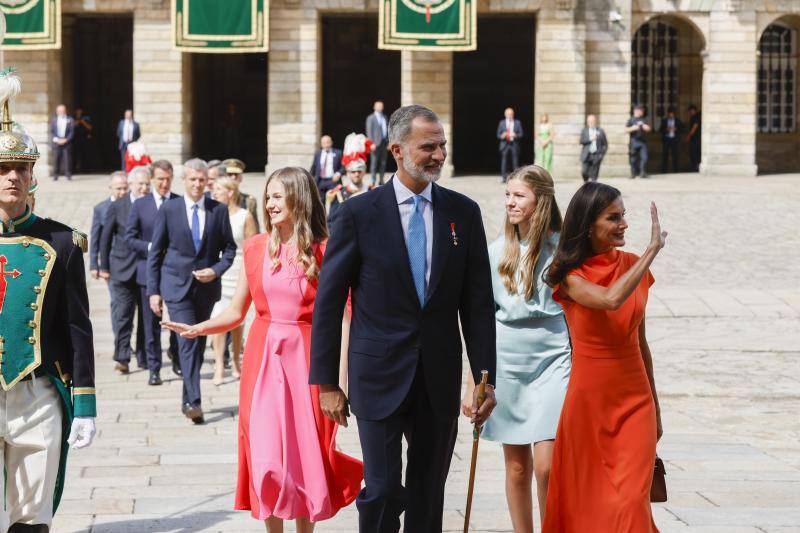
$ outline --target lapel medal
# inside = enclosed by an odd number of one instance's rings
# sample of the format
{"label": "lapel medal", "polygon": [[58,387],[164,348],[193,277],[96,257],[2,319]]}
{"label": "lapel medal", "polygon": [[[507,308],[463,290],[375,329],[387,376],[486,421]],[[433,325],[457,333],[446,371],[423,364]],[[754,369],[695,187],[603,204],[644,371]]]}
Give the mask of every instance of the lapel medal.
{"label": "lapel medal", "polygon": [[455,224],[456,223],[452,222],[450,224],[451,234],[453,241],[453,245],[456,246],[458,245],[458,237],[455,230]]}

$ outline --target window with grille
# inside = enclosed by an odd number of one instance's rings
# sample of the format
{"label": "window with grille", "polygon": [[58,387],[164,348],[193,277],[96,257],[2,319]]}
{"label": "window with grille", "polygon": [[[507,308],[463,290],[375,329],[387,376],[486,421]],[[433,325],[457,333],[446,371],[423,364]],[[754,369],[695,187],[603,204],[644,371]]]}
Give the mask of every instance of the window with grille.
{"label": "window with grille", "polygon": [[759,44],[759,62],[757,88],[757,103],[758,131],[764,133],[796,132],[796,122],[796,86],[797,48],[797,32],[793,29],[778,23],[773,23],[764,31]]}
{"label": "window with grille", "polygon": [[632,44],[631,103],[646,105],[648,115],[655,120],[666,115],[668,107],[676,107],[678,87],[678,63],[677,42],[678,32],[675,27],[664,21],[651,20],[640,27],[635,34]]}

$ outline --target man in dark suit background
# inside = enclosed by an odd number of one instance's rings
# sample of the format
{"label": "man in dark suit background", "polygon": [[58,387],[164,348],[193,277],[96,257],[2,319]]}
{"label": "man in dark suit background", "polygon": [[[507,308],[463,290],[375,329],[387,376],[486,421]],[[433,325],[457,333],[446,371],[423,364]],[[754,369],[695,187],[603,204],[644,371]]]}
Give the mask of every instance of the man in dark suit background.
{"label": "man in dark suit background", "polygon": [[680,134],[683,130],[683,123],[676,115],[674,107],[669,107],[666,116],[662,118],[660,126],[660,131],[662,138],[662,152],[661,173],[667,173],[669,167],[668,163],[671,158],[673,172],[679,172],[678,158],[679,150]]}
{"label": "man in dark suit background", "polygon": [[[170,162],[165,160],[158,160],[152,164],[151,192],[133,202],[131,207],[124,237],[126,243],[137,259],[136,274],[136,282],[138,286],[140,303],[144,325],[145,354],[149,371],[160,376],[162,358],[160,317],[153,313],[150,307],[147,292],[147,261],[156,215],[165,202],[180,196],[171,192],[171,186],[173,178],[173,168]],[[177,338],[174,334],[170,336],[169,356],[172,361],[173,372],[180,375]]]}
{"label": "man in dark suit background", "polygon": [[388,153],[387,149],[388,137],[388,120],[384,113],[384,103],[381,101],[375,101],[373,107],[373,113],[366,118],[365,125],[365,132],[367,137],[373,142],[372,151],[370,158],[370,171],[372,182],[375,186],[383,185]]}
{"label": "man in dark suit background", "polygon": [[[151,245],[148,255],[148,271],[147,290],[151,310],[157,315],[162,315],[162,301],[166,303],[172,321],[193,324],[207,320],[221,295],[220,277],[232,264],[237,247],[232,234],[227,206],[205,197],[207,163],[201,159],[191,159],[184,164],[184,178],[185,196],[167,201],[156,216]],[[179,337],[178,341],[181,368],[183,372],[183,389],[182,412],[198,425],[204,422],[201,404],[200,375],[206,341],[205,337],[191,339]]]}
{"label": "man in dark suit background", "polygon": [[646,167],[648,160],[648,148],[646,142],[646,136],[652,129],[645,114],[645,105],[638,104],[633,107],[633,114],[628,120],[625,125],[625,132],[629,134],[629,158],[631,170],[631,179],[635,179],[636,177],[647,178]]}
{"label": "man in dark suit background", "polygon": [[597,124],[597,119],[595,115],[591,114],[586,117],[586,125],[582,130],[580,138],[580,143],[582,147],[580,156],[582,177],[584,182],[589,181],[597,181],[601,164],[608,147],[607,139],[605,133]]}
{"label": "man in dark suit background", "polygon": [[[108,281],[115,304],[112,308],[112,319],[114,323],[115,343],[114,359],[116,363],[116,370],[124,374],[128,373],[131,356],[131,340],[133,329],[134,317],[138,315],[136,346],[136,355],[138,367],[142,369],[147,368],[143,322],[138,285],[136,281],[137,258],[124,239],[131,206],[135,198],[132,192],[114,201],[106,212],[100,243],[100,276]],[[150,170],[146,167],[139,167],[131,172],[130,180],[140,186],[143,180],[150,180]],[[161,385],[159,374],[150,372],[150,385]],[[116,179],[126,179],[125,174],[119,170],[111,174]]]}
{"label": "man in dark suit background", "polygon": [[140,124],[133,119],[133,112],[130,108],[124,111],[124,118],[119,121],[116,132],[118,140],[118,147],[121,159],[121,169],[125,171],[125,154],[129,143],[137,141],[141,135]]}
{"label": "man in dark suit background", "polygon": [[[436,114],[426,107],[414,105],[400,108],[390,118],[389,146],[399,170],[386,185],[350,199],[339,208],[322,268],[313,316],[310,383],[320,385],[320,405],[325,415],[342,425],[347,425],[347,399],[338,384],[343,312],[351,290],[353,303],[349,348],[349,397],[357,421],[364,462],[365,486],[357,498],[360,532],[398,532],[401,512],[405,511],[405,532],[441,532],[445,483],[456,438],[462,375],[460,321],[474,378],[480,382],[480,369],[488,370],[493,384],[496,364],[494,312],[490,270],[485,234],[479,206],[467,197],[434,184],[441,172],[446,156],[444,130]],[[495,405],[493,387],[489,387],[486,403],[478,411],[473,400],[473,418],[482,424]],[[404,433],[408,443],[408,462],[403,489],[401,446]]]}
{"label": "man in dark suit background", "polygon": [[689,129],[685,139],[689,146],[689,156],[692,171],[695,172],[699,171],[699,166],[701,162],[701,115],[697,107],[693,103],[688,108],[688,112],[690,117],[689,122]]}
{"label": "man in dark suit background", "polygon": [[54,181],[58,179],[61,169],[66,179],[71,180],[72,172],[71,152],[74,133],[74,120],[66,114],[66,106],[61,104],[56,107],[56,115],[51,122],[50,127],[50,131],[51,145],[53,153],[53,166],[52,177]]}
{"label": "man in dark suit background", "polygon": [[[128,191],[128,184],[124,174],[120,177],[112,174],[109,186],[111,192],[110,196],[105,199],[94,206],[89,239],[89,272],[93,279],[100,279],[101,267],[101,247],[100,242],[106,215],[111,205],[118,199],[124,196]],[[116,324],[114,320],[114,313],[116,302],[113,291],[109,285],[110,304],[112,319],[112,330],[116,336]]]}
{"label": "man in dark suit background", "polygon": [[[514,112],[513,108],[509,107],[504,111],[504,119],[500,120],[497,129],[496,136],[499,141],[499,149],[501,161],[501,170],[502,182],[505,183],[509,174],[514,170],[519,167],[519,141],[524,135],[520,120],[514,119]],[[511,164],[509,167],[509,159]]]}
{"label": "man in dark suit background", "polygon": [[323,202],[327,191],[336,187],[340,181],[343,170],[342,167],[342,151],[333,147],[333,142],[331,137],[327,135],[323,135],[320,140],[320,149],[316,151],[309,171],[315,179]]}

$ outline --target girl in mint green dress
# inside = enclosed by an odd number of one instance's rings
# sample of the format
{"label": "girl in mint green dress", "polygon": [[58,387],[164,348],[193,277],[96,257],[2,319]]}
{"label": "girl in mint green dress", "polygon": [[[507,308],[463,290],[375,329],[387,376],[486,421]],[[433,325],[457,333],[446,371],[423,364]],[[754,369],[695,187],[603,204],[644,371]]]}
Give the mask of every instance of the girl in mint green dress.
{"label": "girl in mint green dress", "polygon": [[[504,234],[488,246],[496,311],[497,350],[496,407],[484,426],[482,435],[485,439],[502,443],[505,457],[507,498],[515,531],[533,531],[531,484],[535,472],[540,513],[544,510],[553,444],[570,374],[571,356],[569,334],[561,305],[553,300],[552,290],[542,279],[542,275],[550,265],[558,240],[562,219],[554,198],[553,180],[546,170],[535,165],[517,169],[508,179],[506,191],[506,218]],[[472,390],[467,390],[464,405],[471,404]]]}
{"label": "girl in mint green dress", "polygon": [[555,132],[547,114],[542,114],[540,119],[539,130],[535,139],[535,164],[544,168],[548,173],[552,173],[553,165],[553,149]]}

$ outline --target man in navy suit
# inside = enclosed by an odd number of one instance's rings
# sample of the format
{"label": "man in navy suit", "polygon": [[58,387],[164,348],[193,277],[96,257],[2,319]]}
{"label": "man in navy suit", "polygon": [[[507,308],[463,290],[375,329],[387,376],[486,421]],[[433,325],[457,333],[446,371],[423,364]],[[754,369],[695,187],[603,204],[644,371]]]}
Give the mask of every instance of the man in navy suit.
{"label": "man in navy suit", "polygon": [[66,106],[61,104],[56,107],[56,115],[51,122],[50,127],[50,131],[51,145],[53,153],[53,167],[52,178],[56,182],[63,167],[63,173],[68,180],[71,180],[72,170],[71,155],[72,142],[74,134],[74,120],[66,114]]}
{"label": "man in navy suit", "polygon": [[[127,181],[123,175],[121,180],[113,174],[109,186],[111,192],[110,196],[105,199],[94,206],[91,225],[89,243],[89,271],[91,276],[95,279],[100,279],[102,263],[101,264],[100,244],[105,218],[108,210],[118,198],[120,198],[128,192],[128,186]],[[109,288],[110,303],[112,318],[111,322],[112,326],[112,331],[116,334],[116,323],[114,319],[114,315],[116,307],[116,301],[114,293],[110,285]]]}
{"label": "man in navy suit", "polygon": [[[148,259],[147,291],[152,311],[161,316],[162,301],[166,303],[172,321],[193,324],[207,320],[210,316],[214,305],[221,297],[221,276],[232,264],[237,248],[232,232],[227,206],[205,197],[207,165],[202,159],[191,159],[184,164],[185,197],[167,201],[157,214]],[[182,405],[183,414],[197,424],[204,423],[201,405],[200,372],[203,361],[206,337],[190,339],[179,337],[179,354],[184,383]]]}
{"label": "man in navy suit", "polygon": [[321,198],[324,204],[326,192],[339,184],[343,170],[342,165],[342,151],[333,147],[333,142],[331,136],[325,135],[320,138],[320,149],[316,151],[309,171],[316,181],[320,194]]}
{"label": "man in navy suit", "polygon": [[[523,136],[523,130],[520,121],[514,118],[514,112],[513,108],[509,107],[504,112],[504,119],[500,120],[497,129],[496,135],[499,142],[499,149],[501,160],[501,168],[502,182],[505,183],[509,174],[514,170],[519,167],[519,141]],[[509,158],[512,164],[509,167]]]}
{"label": "man in navy suit", "polygon": [[[164,202],[180,196],[171,192],[171,186],[173,178],[173,168],[171,162],[164,160],[158,160],[152,164],[151,192],[133,202],[131,207],[124,237],[126,243],[137,259],[136,276],[144,325],[145,350],[147,365],[151,375],[155,374],[159,376],[162,363],[160,317],[151,311],[147,291],[147,259],[156,216]],[[177,337],[171,334],[169,355],[172,360],[173,373],[181,375],[177,346]]]}
{"label": "man in navy suit", "polygon": [[141,135],[140,124],[133,119],[133,112],[130,108],[124,111],[124,118],[119,121],[116,132],[118,140],[118,147],[121,158],[121,168],[125,171],[125,154],[129,143],[137,141]]}
{"label": "man in navy suit", "polygon": [[[400,514],[405,511],[405,532],[433,533],[441,531],[445,483],[456,438],[462,375],[462,351],[459,316],[474,377],[479,382],[481,369],[488,370],[493,384],[496,364],[494,308],[487,245],[479,206],[467,197],[434,184],[439,177],[446,157],[444,130],[436,114],[421,105],[401,107],[389,119],[389,146],[399,170],[386,185],[350,199],[340,207],[323,262],[313,316],[310,383],[320,385],[320,404],[324,413],[341,425],[347,425],[347,398],[338,385],[342,315],[351,290],[353,303],[349,348],[349,388],[351,405],[357,421],[365,468],[365,487],[358,496],[359,530],[363,533],[396,533],[400,526]],[[473,400],[473,418],[481,425],[496,404],[492,385],[480,411]],[[408,444],[408,464],[403,488],[401,440],[404,434]]]}
{"label": "man in navy suit", "polygon": [[[114,323],[115,341],[114,359],[116,363],[116,370],[123,374],[128,373],[131,356],[131,344],[134,316],[138,315],[136,346],[136,357],[139,368],[147,368],[142,314],[140,304],[139,289],[136,281],[137,259],[135,254],[124,240],[124,236],[131,207],[136,197],[132,191],[117,199],[107,210],[100,239],[100,276],[108,281],[115,304],[112,308],[112,319]],[[145,181],[149,184],[150,174],[148,167],[139,167],[131,172],[130,181],[139,184]],[[158,372],[150,374],[150,385],[162,384]],[[117,171],[112,174],[112,180],[127,180],[123,171]]]}

